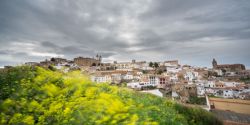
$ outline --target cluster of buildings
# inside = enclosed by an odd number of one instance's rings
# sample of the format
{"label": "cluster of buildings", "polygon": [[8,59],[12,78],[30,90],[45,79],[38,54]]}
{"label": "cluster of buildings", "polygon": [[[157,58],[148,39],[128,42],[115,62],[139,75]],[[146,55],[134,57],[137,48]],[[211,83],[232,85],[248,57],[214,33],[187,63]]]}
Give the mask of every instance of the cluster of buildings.
{"label": "cluster of buildings", "polygon": [[187,65],[180,65],[178,60],[173,60],[161,62],[153,62],[139,61],[133,60],[130,62],[119,62],[115,61],[112,63],[102,63],[102,57],[99,55],[95,55],[97,56],[92,58],[80,57],[74,58],[73,60],[69,60],[61,58],[52,58],[49,60],[38,62],[28,62],[24,65],[39,66],[47,68],[55,68],[67,72],[71,70],[81,70],[86,73],[90,75],[91,81],[99,83],[108,83],[120,85],[123,84],[130,88],[137,90],[143,90],[158,89],[162,92],[164,96],[169,96],[180,99],[186,101],[192,96],[200,97],[204,97],[206,95],[224,98],[231,98],[250,99],[250,85],[240,79],[245,78],[250,78],[250,71],[246,69],[243,64],[229,64],[219,65],[214,58],[212,62],[213,68],[199,67],[195,67]]}
{"label": "cluster of buildings", "polygon": [[153,63],[157,63],[157,67],[150,65],[152,62],[148,62],[144,61],[136,62],[136,60],[132,60],[131,62],[121,62],[107,63],[99,66],[97,70],[90,72],[91,80],[98,83],[110,83],[117,84],[126,83],[127,87],[137,90],[160,89],[162,93],[167,96],[171,96],[174,98],[178,98],[184,101],[188,100],[190,96],[204,97],[206,95],[224,98],[231,98],[250,99],[250,86],[244,82],[239,79],[244,78],[250,78],[250,71],[245,69],[245,66],[242,64],[232,64],[218,65],[215,59],[212,61],[213,68],[207,68],[195,67],[187,65],[180,65],[178,60],[174,60],[161,62],[155,62]]}
{"label": "cluster of buildings", "polygon": [[60,70],[64,70],[62,71],[67,72],[71,70],[80,70],[84,68],[95,67],[100,66],[101,64],[102,57],[99,55],[95,55],[97,56],[92,58],[84,57],[77,57],[72,60],[68,60],[63,58],[52,58],[48,60],[47,58],[46,60],[39,62],[27,62],[23,65],[34,66],[38,66],[46,68],[54,68]]}

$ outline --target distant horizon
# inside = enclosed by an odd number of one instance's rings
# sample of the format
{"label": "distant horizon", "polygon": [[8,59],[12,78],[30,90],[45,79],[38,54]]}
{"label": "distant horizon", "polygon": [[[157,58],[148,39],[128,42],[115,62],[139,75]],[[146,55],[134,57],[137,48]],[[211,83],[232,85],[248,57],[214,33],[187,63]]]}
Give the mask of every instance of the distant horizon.
{"label": "distant horizon", "polygon": [[[178,63],[183,66],[184,65],[188,65],[192,66],[201,67],[201,68],[203,67],[212,68],[212,60],[210,61],[210,65],[207,66],[203,65],[197,65],[185,63],[182,63],[183,61],[179,59],[175,58],[175,59],[157,60],[139,60],[135,59],[125,60],[114,60],[104,61],[102,58],[102,63],[113,63],[115,61],[119,62],[117,63],[124,62],[132,62],[132,60],[136,60],[136,62],[144,61],[149,62],[162,62],[167,61],[178,60]],[[81,57],[91,58],[95,58],[95,56],[89,57],[91,56],[76,56],[72,58],[56,57],[49,57],[42,59],[44,60],[30,61],[20,62],[15,64],[9,65],[3,65],[1,66],[0,64],[0,68],[3,68],[5,66],[16,66],[24,64],[27,62],[38,62],[45,61],[46,59],[50,60],[52,58],[62,58],[73,61],[74,58]],[[249,66],[242,63],[222,63],[220,62],[221,60],[215,58],[219,65],[222,64],[241,64],[245,65],[247,71],[250,68],[248,68]]]}

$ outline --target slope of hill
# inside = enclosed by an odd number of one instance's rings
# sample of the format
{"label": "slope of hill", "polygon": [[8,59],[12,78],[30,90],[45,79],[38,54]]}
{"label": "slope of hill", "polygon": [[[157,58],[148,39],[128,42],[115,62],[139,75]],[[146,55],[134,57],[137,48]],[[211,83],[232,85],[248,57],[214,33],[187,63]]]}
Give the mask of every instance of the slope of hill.
{"label": "slope of hill", "polygon": [[46,70],[38,67],[29,67],[21,66],[0,72],[0,124],[38,124],[42,125],[47,124],[81,124],[92,125],[96,124],[105,125],[116,124],[125,125],[140,125],[144,124],[149,125],[155,125],[159,124],[164,125],[185,125],[189,124],[210,125],[219,125],[222,123],[210,113],[199,108],[188,108],[166,99],[143,93],[136,92],[125,88],[120,88],[115,86],[111,86],[107,84],[99,84],[93,83],[84,75],[77,71],[71,72],[66,74],[55,71]]}

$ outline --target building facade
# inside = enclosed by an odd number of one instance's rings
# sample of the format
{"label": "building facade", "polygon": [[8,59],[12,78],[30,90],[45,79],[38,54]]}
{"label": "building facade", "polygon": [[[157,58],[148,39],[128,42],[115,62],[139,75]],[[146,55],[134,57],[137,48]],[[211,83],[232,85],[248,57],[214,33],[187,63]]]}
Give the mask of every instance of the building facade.
{"label": "building facade", "polygon": [[225,72],[228,71],[236,71],[234,72],[238,71],[241,71],[246,69],[245,66],[246,65],[240,64],[228,64],[218,65],[216,60],[214,58],[212,62],[213,68],[214,69],[219,69]]}
{"label": "building facade", "polygon": [[96,58],[90,58],[80,57],[74,58],[74,63],[75,63],[80,66],[100,66],[101,65],[101,61],[102,57],[98,55],[96,55]]}

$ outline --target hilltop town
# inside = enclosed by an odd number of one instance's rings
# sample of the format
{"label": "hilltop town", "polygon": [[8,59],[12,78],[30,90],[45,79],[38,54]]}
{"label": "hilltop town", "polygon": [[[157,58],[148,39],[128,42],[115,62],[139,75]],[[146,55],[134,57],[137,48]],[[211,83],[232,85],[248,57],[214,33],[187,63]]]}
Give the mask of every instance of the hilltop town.
{"label": "hilltop town", "polygon": [[[215,97],[237,99],[250,100],[250,86],[249,82],[250,74],[250,70],[246,70],[245,66],[242,64],[218,64],[214,58],[212,64],[213,68],[204,68],[191,66],[187,65],[183,65],[179,64],[178,60],[170,60],[162,62],[153,62],[139,61],[133,60],[130,62],[119,62],[115,61],[112,63],[102,63],[102,55],[96,55],[96,58],[79,57],[69,60],[61,58],[52,58],[49,60],[38,62],[26,62],[25,65],[34,66],[41,66],[41,67],[60,70],[64,72],[67,72],[71,70],[80,70],[83,72],[88,74],[93,82],[102,83],[108,83],[120,86],[125,86],[132,89],[140,91],[151,90],[158,90],[154,93],[158,93],[159,96],[170,97],[174,99],[179,100],[182,102],[191,102],[196,98],[208,96]],[[9,68],[7,65],[5,69]]]}
{"label": "hilltop town", "polygon": [[[88,75],[90,80],[98,85],[106,85],[110,87],[115,86],[126,87],[137,91],[149,93],[162,97],[167,100],[172,99],[176,101],[173,101],[189,107],[200,107],[209,111],[222,121],[225,125],[230,124],[246,124],[250,123],[249,115],[250,109],[249,107],[250,103],[250,70],[246,69],[245,65],[241,64],[219,64],[214,58],[211,62],[212,68],[191,66],[189,65],[181,65],[178,60],[168,60],[161,62],[152,62],[131,60],[131,62],[121,62],[115,61],[112,63],[106,63],[102,62],[102,55],[95,55],[97,56],[92,58],[86,57],[77,57],[71,60],[60,58],[52,58],[39,62],[27,62],[23,64],[32,69],[36,69],[39,67],[54,71],[66,74],[76,70],[80,73]],[[0,70],[3,73],[11,71],[16,67],[6,66]]]}

